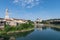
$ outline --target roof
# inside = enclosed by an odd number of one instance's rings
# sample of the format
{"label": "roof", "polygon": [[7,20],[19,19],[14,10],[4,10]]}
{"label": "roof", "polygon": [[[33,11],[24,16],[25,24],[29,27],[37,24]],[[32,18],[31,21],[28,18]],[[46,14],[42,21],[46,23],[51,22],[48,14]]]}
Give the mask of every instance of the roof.
{"label": "roof", "polygon": [[22,19],[15,19],[14,17],[14,20],[19,20],[26,21],[28,20]]}
{"label": "roof", "polygon": [[4,20],[4,18],[0,18],[0,20]]}

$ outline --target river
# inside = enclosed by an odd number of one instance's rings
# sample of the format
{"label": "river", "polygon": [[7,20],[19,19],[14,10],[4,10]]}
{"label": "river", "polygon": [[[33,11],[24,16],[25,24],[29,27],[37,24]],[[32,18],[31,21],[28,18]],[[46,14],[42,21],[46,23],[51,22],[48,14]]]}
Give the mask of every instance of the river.
{"label": "river", "polygon": [[50,27],[42,26],[44,27],[40,27],[36,28],[33,30],[26,32],[18,33],[7,35],[0,37],[0,40],[13,40],[11,39],[16,40],[60,40],[60,28],[54,27]]}

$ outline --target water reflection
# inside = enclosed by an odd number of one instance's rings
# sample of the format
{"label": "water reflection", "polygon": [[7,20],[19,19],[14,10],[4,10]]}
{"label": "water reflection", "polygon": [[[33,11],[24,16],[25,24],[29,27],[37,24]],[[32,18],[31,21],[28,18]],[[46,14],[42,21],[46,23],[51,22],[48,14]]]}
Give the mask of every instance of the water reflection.
{"label": "water reflection", "polygon": [[37,30],[41,31],[45,30],[49,28],[55,31],[60,31],[60,25],[48,26],[44,25],[46,26],[36,26]]}
{"label": "water reflection", "polygon": [[56,31],[60,31],[60,28],[52,27],[50,28]]}
{"label": "water reflection", "polygon": [[[57,33],[60,32],[60,25],[58,28],[55,24],[55,26],[36,26],[35,30],[33,30],[25,32],[15,33],[7,35],[7,34],[0,35],[0,40],[17,40],[21,39],[30,40],[28,39],[33,40],[34,38],[34,40],[38,39],[42,40],[40,39],[53,39],[57,37],[57,39],[60,38],[60,33]],[[54,31],[58,31],[59,32],[53,32]],[[39,31],[34,31],[37,30]],[[46,31],[43,31],[44,30]],[[40,33],[40,31],[41,31],[41,32]],[[31,33],[32,33],[32,34],[31,35]],[[55,35],[55,33],[56,33],[56,34]],[[28,37],[28,35],[29,35],[29,36]],[[30,39],[31,38],[33,39]],[[53,30],[53,31],[52,31],[52,30]]]}
{"label": "water reflection", "polygon": [[23,32],[10,34],[6,35],[8,34],[0,35],[0,40],[16,40],[16,38],[21,37],[25,37],[34,31],[35,30],[30,30],[32,31]]}
{"label": "water reflection", "polygon": [[47,27],[41,27],[37,28],[38,31],[42,31],[47,29]]}
{"label": "water reflection", "polygon": [[8,39],[10,40],[15,40],[17,39],[13,36]]}

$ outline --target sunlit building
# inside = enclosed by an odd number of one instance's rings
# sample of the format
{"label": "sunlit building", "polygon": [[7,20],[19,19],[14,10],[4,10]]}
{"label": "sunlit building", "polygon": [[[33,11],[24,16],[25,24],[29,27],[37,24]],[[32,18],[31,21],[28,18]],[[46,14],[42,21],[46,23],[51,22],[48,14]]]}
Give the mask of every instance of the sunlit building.
{"label": "sunlit building", "polygon": [[16,26],[17,24],[26,23],[28,21],[23,19],[22,19],[10,18],[8,12],[9,14],[8,9],[6,9],[5,14],[5,18],[0,18],[0,28],[4,28],[4,24],[7,24],[11,26]]}

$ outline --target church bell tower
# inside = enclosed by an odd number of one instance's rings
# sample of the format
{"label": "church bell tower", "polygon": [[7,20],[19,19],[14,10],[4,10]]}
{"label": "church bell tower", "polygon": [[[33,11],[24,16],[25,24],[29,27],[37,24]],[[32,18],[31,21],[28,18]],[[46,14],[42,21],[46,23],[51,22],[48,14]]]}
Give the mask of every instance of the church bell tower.
{"label": "church bell tower", "polygon": [[5,15],[5,19],[8,20],[9,18],[8,9],[6,9]]}

